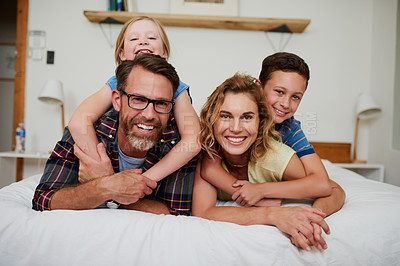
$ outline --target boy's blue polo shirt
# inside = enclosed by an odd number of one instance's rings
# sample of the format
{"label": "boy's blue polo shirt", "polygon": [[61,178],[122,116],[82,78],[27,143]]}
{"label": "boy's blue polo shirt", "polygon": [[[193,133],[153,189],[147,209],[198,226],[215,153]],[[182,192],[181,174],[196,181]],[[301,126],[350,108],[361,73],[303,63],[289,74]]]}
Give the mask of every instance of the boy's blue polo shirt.
{"label": "boy's blue polo shirt", "polygon": [[301,127],[301,122],[297,120],[293,117],[292,117],[279,124],[275,124],[275,129],[281,134],[282,138],[282,142],[290,147],[295,151],[299,158],[305,155],[311,154],[315,153],[313,146],[309,143]]}

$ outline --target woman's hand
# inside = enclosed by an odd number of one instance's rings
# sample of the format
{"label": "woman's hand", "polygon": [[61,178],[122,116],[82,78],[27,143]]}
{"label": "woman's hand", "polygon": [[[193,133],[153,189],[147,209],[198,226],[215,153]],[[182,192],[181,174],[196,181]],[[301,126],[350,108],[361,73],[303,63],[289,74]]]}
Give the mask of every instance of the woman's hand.
{"label": "woman's hand", "polygon": [[324,219],[325,214],[317,209],[301,205],[303,206],[287,207],[281,207],[277,208],[273,207],[273,212],[270,208],[269,214],[271,219],[271,224],[274,225],[283,232],[290,235],[292,243],[308,251],[312,250],[309,246],[313,245],[318,249],[323,248],[327,248],[325,240],[321,236],[322,233],[321,226],[327,235],[330,233],[329,227]]}
{"label": "woman's hand", "polygon": [[107,154],[105,147],[103,143],[99,143],[97,146],[97,152],[100,158],[100,161],[94,159],[82,151],[78,146],[79,145],[74,144],[74,154],[80,159],[79,166],[79,183],[83,183],[93,179],[114,174],[114,171],[112,167],[111,162]]}
{"label": "woman's hand", "polygon": [[248,181],[244,180],[237,180],[236,182],[231,185],[235,188],[239,188],[232,195],[232,199],[238,204],[240,204],[244,206],[252,206],[259,202],[263,197],[262,191],[258,185],[259,184],[253,184]]}
{"label": "woman's hand", "polygon": [[[316,245],[315,248],[318,250],[327,249],[327,245],[325,240],[321,237],[322,231],[319,225],[314,223],[311,223],[311,226],[312,224],[314,230],[313,233]],[[299,236],[308,246],[312,245],[312,244],[303,234],[299,232]],[[301,248],[300,244],[299,243],[295,238],[291,236],[290,239],[292,244],[296,246],[297,247]]]}

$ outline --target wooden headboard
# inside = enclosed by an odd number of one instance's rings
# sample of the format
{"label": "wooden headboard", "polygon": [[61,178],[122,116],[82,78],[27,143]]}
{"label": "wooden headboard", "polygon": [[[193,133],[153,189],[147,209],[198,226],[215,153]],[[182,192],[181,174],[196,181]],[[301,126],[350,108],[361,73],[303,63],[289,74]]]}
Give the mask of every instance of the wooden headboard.
{"label": "wooden headboard", "polygon": [[314,149],[321,159],[325,159],[328,160],[333,163],[351,163],[351,143],[346,143],[324,142],[310,142],[311,145],[313,145]]}

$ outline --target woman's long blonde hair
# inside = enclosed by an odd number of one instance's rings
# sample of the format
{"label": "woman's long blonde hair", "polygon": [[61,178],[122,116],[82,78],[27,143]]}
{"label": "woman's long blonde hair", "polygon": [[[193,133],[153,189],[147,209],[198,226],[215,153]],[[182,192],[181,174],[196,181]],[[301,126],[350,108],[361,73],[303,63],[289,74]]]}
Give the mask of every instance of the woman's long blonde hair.
{"label": "woman's long blonde hair", "polygon": [[163,49],[167,60],[168,60],[170,53],[170,46],[168,38],[164,30],[162,25],[157,19],[146,16],[139,16],[131,19],[124,24],[120,32],[116,42],[115,51],[115,61],[118,66],[121,62],[119,55],[124,46],[124,42],[125,36],[127,30],[130,25],[137,21],[144,20],[148,20],[153,22],[156,28],[163,43]]}
{"label": "woman's long blonde hair", "polygon": [[274,129],[273,116],[267,103],[266,102],[262,88],[257,85],[254,78],[248,75],[236,73],[235,75],[227,79],[219,86],[215,90],[208,98],[202,109],[200,116],[201,129],[199,139],[202,149],[205,152],[212,158],[214,156],[218,156],[218,151],[219,145],[214,135],[214,125],[220,115],[220,111],[221,107],[224,102],[225,96],[228,92],[236,94],[241,93],[246,93],[251,96],[251,97],[257,105],[259,114],[259,124],[257,138],[249,150],[249,161],[255,162],[264,157],[268,151],[272,148],[270,142],[272,138],[279,139],[281,138],[279,133]]}

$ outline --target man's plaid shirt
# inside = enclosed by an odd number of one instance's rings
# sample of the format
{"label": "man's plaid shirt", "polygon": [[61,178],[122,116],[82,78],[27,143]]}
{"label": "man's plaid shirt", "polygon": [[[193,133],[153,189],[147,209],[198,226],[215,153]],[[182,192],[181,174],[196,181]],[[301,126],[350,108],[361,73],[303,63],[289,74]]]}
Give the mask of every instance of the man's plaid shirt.
{"label": "man's plaid shirt", "polygon": [[[73,146],[74,142],[68,128],[65,128],[63,137],[56,145],[46,164],[44,173],[39,184],[36,189],[32,202],[34,210],[50,210],[50,204],[52,197],[56,191],[64,187],[78,185],[79,160],[74,154]],[[184,166],[160,181],[150,197],[157,199],[166,203],[170,210],[170,213],[176,215],[181,214],[186,215],[190,215],[193,185],[197,156]],[[100,118],[95,124],[95,128],[98,139],[104,143],[115,172],[119,172],[118,147],[116,135],[118,126],[118,113],[113,108]],[[147,154],[146,159],[142,167],[143,172],[149,169],[160,160],[179,142],[180,138],[175,120],[171,114],[168,124],[163,133],[159,141]]]}

